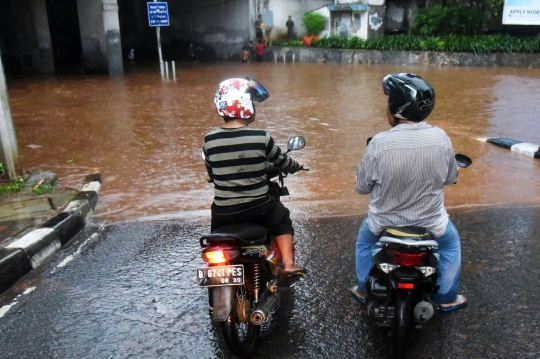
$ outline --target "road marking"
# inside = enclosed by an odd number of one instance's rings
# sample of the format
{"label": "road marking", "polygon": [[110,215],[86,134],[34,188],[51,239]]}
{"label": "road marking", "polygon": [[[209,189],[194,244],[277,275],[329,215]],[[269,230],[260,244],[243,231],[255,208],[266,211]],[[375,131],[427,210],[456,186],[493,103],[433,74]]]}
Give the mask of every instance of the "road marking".
{"label": "road marking", "polygon": [[18,302],[16,301],[11,304],[6,305],[1,308],[0,309],[0,318],[1,318],[10,310],[12,306],[16,305]]}
{"label": "road marking", "polygon": [[81,244],[77,250],[73,254],[68,256],[51,271],[51,275],[55,272],[57,268],[61,268],[63,267],[70,262],[81,253],[83,247],[85,246],[92,240],[98,236],[100,231],[104,229],[105,228],[103,225],[99,227],[98,231],[93,234],[85,241]]}
{"label": "road marking", "polygon": [[[18,304],[18,298],[22,295],[18,295],[11,304],[5,305],[4,306],[0,308],[0,318],[2,318],[11,308],[17,304]],[[36,287],[31,287],[27,289],[21,294],[25,295],[30,293],[36,289]]]}

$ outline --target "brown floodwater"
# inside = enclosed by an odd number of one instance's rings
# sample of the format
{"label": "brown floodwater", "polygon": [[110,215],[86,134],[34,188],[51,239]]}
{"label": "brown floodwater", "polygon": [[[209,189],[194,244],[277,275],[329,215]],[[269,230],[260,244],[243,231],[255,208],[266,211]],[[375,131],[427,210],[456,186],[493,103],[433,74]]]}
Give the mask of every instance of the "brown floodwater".
{"label": "brown floodwater", "polygon": [[306,164],[310,171],[290,176],[287,183],[292,196],[282,199],[293,211],[295,218],[353,215],[367,212],[367,196],[354,194],[355,174],[368,138],[389,128],[385,118],[385,97],[382,93],[381,80],[389,72],[413,72],[425,77],[435,87],[437,98],[436,109],[427,121],[444,129],[451,138],[455,151],[469,155],[475,161],[471,167],[461,170],[457,185],[446,188],[446,206],[453,209],[499,205],[536,205],[540,203],[540,161],[476,140],[480,138],[499,136],[540,144],[540,102],[539,97],[540,71],[533,69],[433,67],[284,63],[242,64],[182,64],[177,71],[178,81],[162,81],[155,69],[135,68],[122,78],[94,77],[75,77],[50,80],[19,80],[8,84],[10,100],[23,167],[48,169],[57,172],[65,185],[78,185],[83,175],[98,170],[102,175],[102,187],[95,217],[101,220],[119,221],[145,218],[201,220],[207,221],[213,194],[200,155],[203,135],[223,122],[213,109],[213,94],[218,83],[228,77],[253,76],[270,91],[270,98],[257,106],[257,120],[251,125],[267,129],[281,146],[285,146],[288,138],[294,135],[303,135],[308,143],[305,149],[294,152],[293,156]]}

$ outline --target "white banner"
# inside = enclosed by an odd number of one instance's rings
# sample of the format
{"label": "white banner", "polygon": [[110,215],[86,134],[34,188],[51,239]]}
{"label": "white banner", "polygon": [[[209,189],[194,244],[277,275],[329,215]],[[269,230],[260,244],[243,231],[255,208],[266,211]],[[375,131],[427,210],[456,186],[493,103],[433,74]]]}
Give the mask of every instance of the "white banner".
{"label": "white banner", "polygon": [[540,25],[540,0],[505,0],[505,6],[504,4],[502,23],[506,25]]}

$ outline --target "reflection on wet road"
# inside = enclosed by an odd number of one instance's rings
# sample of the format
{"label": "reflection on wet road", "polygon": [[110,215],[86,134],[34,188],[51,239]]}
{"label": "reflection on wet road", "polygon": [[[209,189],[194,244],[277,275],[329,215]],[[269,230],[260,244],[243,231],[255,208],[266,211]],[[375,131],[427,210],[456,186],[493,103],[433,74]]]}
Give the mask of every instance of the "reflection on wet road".
{"label": "reflection on wet road", "polygon": [[[237,64],[196,65],[179,69],[177,82],[162,82],[156,72],[138,68],[123,78],[111,79],[106,77],[70,78],[47,81],[20,81],[9,84],[10,98],[23,164],[26,168],[39,167],[55,171],[69,184],[95,168],[101,171],[104,183],[95,218],[103,220],[124,220],[144,217],[207,219],[212,190],[205,180],[205,172],[199,156],[203,134],[222,123],[211,107],[216,84],[226,77],[250,75],[263,83],[271,93],[270,99],[257,107],[258,119],[253,125],[267,129],[282,146],[291,135],[304,135],[307,140],[307,148],[294,154],[312,170],[291,177],[288,183],[292,196],[285,199],[297,219],[366,213],[367,196],[354,195],[354,176],[368,137],[387,129],[384,114],[385,98],[382,94],[380,79],[389,72],[411,71],[423,76],[436,88],[437,104],[429,122],[447,130],[457,152],[468,154],[474,161],[473,166],[461,173],[458,186],[446,189],[446,204],[450,207],[507,204],[540,204],[540,161],[477,141],[478,137],[508,137],[527,142],[540,143],[540,103],[537,99],[537,89],[540,85],[540,71],[531,69],[487,68],[446,68],[426,67],[265,63],[245,65]],[[30,149],[29,144],[41,145],[39,149]]]}
{"label": "reflection on wet road", "polygon": [[[207,310],[207,291],[195,286],[195,268],[203,265],[197,239],[208,227],[156,221],[148,223],[135,223],[107,226],[103,230],[91,225],[70,244],[4,296],[0,296],[0,358],[231,358],[218,327],[211,325]],[[539,320],[537,314],[540,310],[538,276],[540,269],[540,211],[534,208],[516,209],[494,209],[452,215],[452,219],[461,234],[463,253],[461,290],[469,300],[469,307],[452,313],[438,313],[424,328],[411,331],[408,358],[540,358]],[[279,309],[264,328],[257,358],[359,358],[371,359],[388,357],[388,338],[385,331],[377,328],[365,316],[365,308],[350,297],[348,290],[354,283],[354,241],[361,219],[313,219],[297,224],[297,258],[310,269],[310,274],[290,292],[282,295]],[[7,312],[1,313],[9,305]]]}

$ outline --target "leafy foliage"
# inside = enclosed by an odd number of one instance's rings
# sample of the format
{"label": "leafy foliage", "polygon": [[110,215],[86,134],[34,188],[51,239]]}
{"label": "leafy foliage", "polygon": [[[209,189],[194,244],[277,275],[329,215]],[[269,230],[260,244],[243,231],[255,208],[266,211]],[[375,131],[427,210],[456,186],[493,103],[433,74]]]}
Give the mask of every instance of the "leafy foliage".
{"label": "leafy foliage", "polygon": [[[311,46],[321,48],[335,48],[368,50],[391,51],[435,51],[458,52],[487,53],[540,53],[540,36],[532,37],[520,37],[504,35],[463,36],[455,35],[444,36],[425,36],[403,35],[386,36],[370,40],[364,40],[357,37],[348,38],[336,36],[324,37],[319,40],[313,40]],[[276,46],[301,47],[302,45],[301,41],[277,42],[272,43]]]}
{"label": "leafy foliage", "polygon": [[411,29],[412,33],[427,36],[455,34],[460,35],[479,35],[482,29],[482,26],[486,19],[485,13],[474,7],[456,6],[448,7],[444,7],[440,5],[418,9],[414,24]]}
{"label": "leafy foliage", "polygon": [[325,29],[326,19],[324,16],[318,13],[311,12],[304,15],[302,19],[302,23],[306,28],[308,34],[313,36],[317,36]]}
{"label": "leafy foliage", "polygon": [[33,193],[40,194],[50,193],[53,192],[54,188],[48,182],[44,182],[46,183],[43,183],[38,186],[36,186],[37,184],[38,183],[34,184],[34,188],[32,190]]}
{"label": "leafy foliage", "polygon": [[17,178],[19,179],[13,179],[10,184],[0,189],[0,193],[11,192],[20,192],[24,187],[24,180],[21,178]]}

